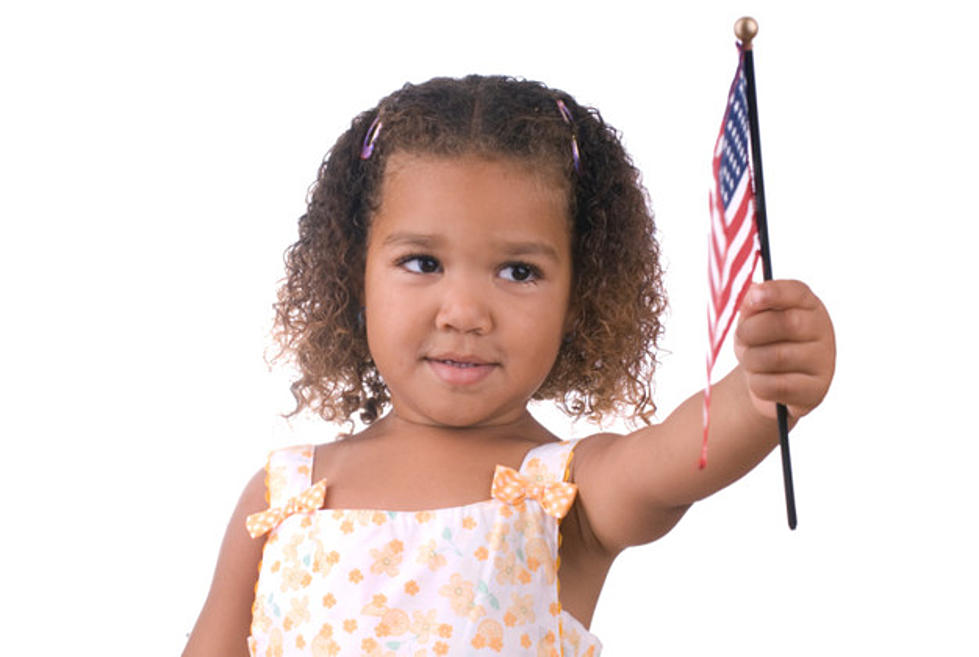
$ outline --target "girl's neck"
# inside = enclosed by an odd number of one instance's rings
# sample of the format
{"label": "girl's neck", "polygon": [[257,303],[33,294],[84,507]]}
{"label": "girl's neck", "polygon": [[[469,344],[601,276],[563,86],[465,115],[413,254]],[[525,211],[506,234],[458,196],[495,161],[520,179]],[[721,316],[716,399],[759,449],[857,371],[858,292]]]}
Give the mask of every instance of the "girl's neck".
{"label": "girl's neck", "polygon": [[441,445],[457,445],[463,440],[470,445],[476,442],[495,442],[503,440],[513,440],[543,442],[556,438],[526,410],[513,421],[488,426],[458,427],[414,422],[403,417],[393,410],[357,435],[358,438],[366,440],[381,440],[394,439],[403,444],[411,443],[420,446],[429,446],[436,448]]}

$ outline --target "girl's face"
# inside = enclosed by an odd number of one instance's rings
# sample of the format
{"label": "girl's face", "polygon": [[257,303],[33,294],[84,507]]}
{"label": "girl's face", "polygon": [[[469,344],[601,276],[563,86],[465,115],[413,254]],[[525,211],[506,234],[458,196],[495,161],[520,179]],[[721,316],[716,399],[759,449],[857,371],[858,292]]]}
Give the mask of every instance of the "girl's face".
{"label": "girl's face", "polygon": [[367,247],[364,298],[368,344],[372,358],[390,391],[394,412],[403,419],[424,424],[458,427],[499,425],[518,419],[554,364],[567,324],[572,272],[570,227],[566,190],[551,178],[518,161],[472,157],[444,158],[396,153],[388,159],[380,206],[372,220]]}

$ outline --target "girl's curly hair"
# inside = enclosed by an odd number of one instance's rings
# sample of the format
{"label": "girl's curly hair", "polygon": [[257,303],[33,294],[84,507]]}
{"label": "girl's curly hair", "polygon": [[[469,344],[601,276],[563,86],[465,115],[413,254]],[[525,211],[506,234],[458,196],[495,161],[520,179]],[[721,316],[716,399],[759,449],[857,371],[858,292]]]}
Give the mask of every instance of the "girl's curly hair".
{"label": "girl's curly hair", "polygon": [[[460,79],[436,78],[419,85],[407,84],[355,119],[325,158],[309,196],[307,212],[299,219],[299,239],[284,254],[287,274],[278,292],[274,335],[280,348],[277,358],[288,352],[301,375],[290,387],[297,404],[289,417],[308,407],[328,421],[349,421],[357,411],[365,424],[377,419],[389,401],[388,391],[370,356],[360,306],[370,216],[379,206],[386,161],[392,153],[403,152],[451,157],[467,154],[512,158],[557,171],[567,185],[572,226],[573,288],[571,293],[574,328],[562,344],[555,364],[533,399],[554,399],[567,414],[600,422],[605,413],[625,411],[647,423],[655,408],[650,392],[655,361],[654,349],[663,329],[659,318],[666,305],[653,219],[639,175],[614,130],[604,122],[596,109],[579,106],[569,94],[535,82],[506,77],[473,75]],[[381,126],[370,156],[362,160],[366,134],[376,120]],[[570,113],[570,123],[562,114],[557,101],[562,101]],[[572,152],[575,141],[580,153],[577,166]]]}

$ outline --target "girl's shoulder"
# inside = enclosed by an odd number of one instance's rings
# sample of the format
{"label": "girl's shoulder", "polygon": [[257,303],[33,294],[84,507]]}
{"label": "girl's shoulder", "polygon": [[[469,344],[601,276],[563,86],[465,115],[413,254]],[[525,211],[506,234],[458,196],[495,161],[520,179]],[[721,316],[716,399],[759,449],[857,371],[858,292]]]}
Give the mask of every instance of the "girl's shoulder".
{"label": "girl's shoulder", "polygon": [[594,459],[600,459],[603,453],[617,442],[623,438],[623,434],[619,434],[611,432],[600,432],[583,437],[566,441],[573,446],[573,454],[571,475],[573,479],[576,471],[585,463]]}
{"label": "girl's shoulder", "polygon": [[[322,465],[338,461],[339,452],[348,446],[351,436],[347,434],[341,434],[334,441],[318,444],[299,444],[276,448],[269,452],[262,473],[260,485],[266,492],[267,501],[275,507],[277,500],[286,499],[304,490],[321,478]],[[255,485],[254,479],[250,486]]]}

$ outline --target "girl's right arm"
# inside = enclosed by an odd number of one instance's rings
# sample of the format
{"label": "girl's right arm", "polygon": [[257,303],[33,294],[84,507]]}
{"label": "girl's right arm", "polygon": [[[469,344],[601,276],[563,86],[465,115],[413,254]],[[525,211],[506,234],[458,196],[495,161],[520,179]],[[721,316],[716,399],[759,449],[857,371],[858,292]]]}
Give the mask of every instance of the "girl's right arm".
{"label": "girl's right arm", "polygon": [[229,523],[221,546],[215,573],[207,599],[183,653],[183,657],[248,655],[247,640],[250,631],[251,609],[254,598],[254,589],[265,538],[252,539],[245,528],[247,515],[265,510],[267,506],[265,498],[265,471],[261,470],[246,485]]}
{"label": "girl's right arm", "polygon": [[703,435],[703,392],[690,397],[659,425],[652,425],[626,435],[603,434],[585,440],[576,448],[571,467],[578,492],[584,539],[600,556],[613,557],[627,547],[655,541],[676,524],[691,504],[731,484],[755,467],[779,442],[775,402],[786,404],[790,426],[822,402],[835,371],[836,349],[832,322],[824,305],[803,282],[785,280],[773,280],[752,286],[742,303],[734,343],[739,366],[712,388],[710,461],[706,468],[698,469]]}

